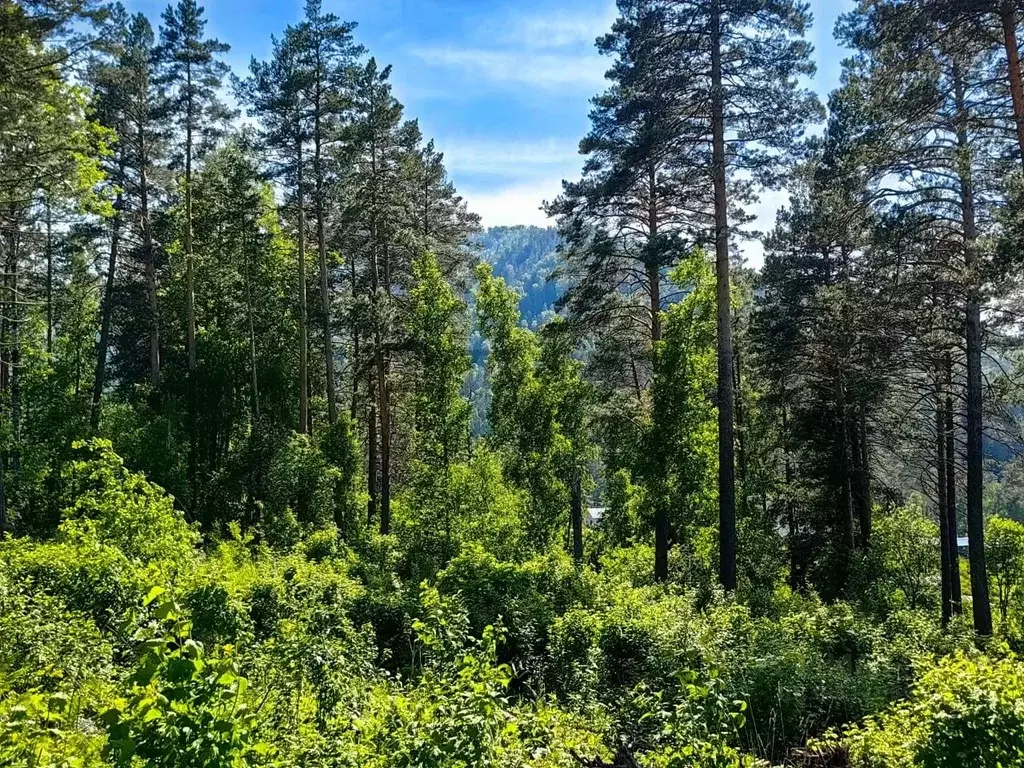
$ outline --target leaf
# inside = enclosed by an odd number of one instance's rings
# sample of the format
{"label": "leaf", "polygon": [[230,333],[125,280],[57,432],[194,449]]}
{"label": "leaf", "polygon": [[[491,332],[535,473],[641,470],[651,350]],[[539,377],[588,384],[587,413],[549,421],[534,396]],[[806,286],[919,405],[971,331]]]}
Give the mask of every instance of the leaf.
{"label": "leaf", "polygon": [[158,597],[166,593],[165,587],[160,586],[152,586],[143,600],[143,605],[144,607],[148,606]]}

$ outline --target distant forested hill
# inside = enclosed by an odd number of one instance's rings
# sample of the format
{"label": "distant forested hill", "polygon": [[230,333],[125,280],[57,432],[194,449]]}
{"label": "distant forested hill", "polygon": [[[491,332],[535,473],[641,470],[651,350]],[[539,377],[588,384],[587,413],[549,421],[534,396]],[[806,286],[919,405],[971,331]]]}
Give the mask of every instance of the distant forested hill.
{"label": "distant forested hill", "polygon": [[[556,248],[558,243],[558,232],[552,227],[516,225],[491,227],[485,230],[477,239],[481,260],[493,265],[494,274],[505,279],[506,283],[522,294],[520,309],[523,321],[532,329],[536,329],[552,312],[560,291],[558,284],[546,280],[557,264]],[[467,382],[467,394],[473,405],[472,429],[475,436],[486,432],[486,413],[491,398],[485,375],[486,343],[474,327],[469,338],[473,367]]]}
{"label": "distant forested hill", "polygon": [[509,285],[521,291],[523,295],[520,307],[524,321],[533,329],[543,320],[544,313],[552,310],[559,293],[557,284],[546,279],[556,266],[557,258],[555,252],[558,242],[558,232],[552,227],[543,228],[534,226],[517,225],[492,227],[484,231],[478,240],[482,249],[481,258],[493,265],[495,274],[504,278]]}

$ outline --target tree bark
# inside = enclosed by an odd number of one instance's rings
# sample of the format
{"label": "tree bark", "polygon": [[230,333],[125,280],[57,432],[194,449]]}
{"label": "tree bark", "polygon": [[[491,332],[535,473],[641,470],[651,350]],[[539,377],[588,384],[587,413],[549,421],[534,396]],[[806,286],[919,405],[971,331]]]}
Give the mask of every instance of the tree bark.
{"label": "tree bark", "polygon": [[259,390],[257,368],[257,355],[254,322],[254,311],[252,295],[252,256],[247,236],[243,236],[243,251],[245,259],[244,287],[246,298],[246,308],[249,342],[251,402],[251,410],[254,428],[260,418]]}
{"label": "tree bark", "polygon": [[1003,3],[1000,12],[1005,50],[1007,56],[1008,74],[1013,110],[1013,114],[1021,161],[1024,165],[1024,84],[1022,80],[1019,52],[1016,34],[1016,9],[1014,3],[1008,1]]}
{"label": "tree bark", "polygon": [[22,319],[20,290],[19,285],[19,238],[16,232],[12,238],[13,245],[8,266],[11,303],[9,312],[12,317],[11,332],[10,381],[12,445],[11,454],[11,468],[15,475],[20,474],[21,462],[21,365],[20,331]]}
{"label": "tree bark", "polygon": [[784,474],[786,486],[785,497],[785,505],[787,520],[787,539],[789,559],[789,584],[791,589],[795,591],[802,587],[802,576],[799,569],[799,560],[797,550],[798,534],[795,509],[792,499],[793,468],[790,452],[790,442],[787,407],[783,405],[781,414],[782,424],[782,444],[784,463]]}
{"label": "tree bark", "polygon": [[742,385],[742,358],[740,346],[736,344],[734,351],[733,383],[734,399],[734,416],[736,463],[738,472],[739,490],[738,506],[740,515],[744,517],[747,513],[748,494],[747,489],[747,456],[745,440],[744,409]]}
{"label": "tree bark", "polygon": [[574,562],[579,565],[583,563],[583,514],[581,474],[578,469],[574,472],[571,482],[571,519],[573,542],[573,554]]}
{"label": "tree bark", "polygon": [[154,391],[160,387],[160,363],[159,318],[156,276],[156,265],[149,206],[149,191],[147,167],[148,160],[146,151],[145,128],[140,124],[138,130],[138,143],[140,155],[139,180],[140,208],[140,224],[145,262],[146,282],[150,313],[150,385]]}
{"label": "tree bark", "polygon": [[856,471],[856,498],[861,547],[866,549],[870,544],[872,528],[872,510],[870,464],[870,451],[867,434],[867,422],[863,407],[860,407],[853,427],[856,434],[857,453],[855,457]]}
{"label": "tree bark", "polygon": [[946,444],[944,453],[945,457],[946,509],[947,525],[950,531],[950,563],[953,577],[951,583],[951,610],[953,615],[962,615],[962,590],[960,578],[960,560],[958,542],[959,529],[956,500],[956,448],[952,382],[952,358],[948,351],[944,356],[945,390],[945,405],[944,409],[945,427],[944,433]]}
{"label": "tree bark", "polygon": [[[184,193],[185,207],[184,243],[186,278],[186,314],[187,326],[186,341],[188,368],[187,381],[189,448],[187,471],[189,491],[188,510],[194,516],[197,501],[198,485],[198,444],[197,397],[195,376],[196,360],[196,320],[195,311],[192,189],[193,133],[194,106],[190,98],[186,107],[185,187]],[[191,93],[192,78],[191,66],[186,68],[188,88]]]}
{"label": "tree bark", "polygon": [[[659,345],[662,334],[660,313],[661,307],[660,284],[660,268],[656,260],[647,264],[647,277],[649,285],[650,313],[651,312],[652,374],[656,379],[659,369]],[[663,499],[659,499],[655,507],[655,581],[665,581],[668,577],[668,559],[670,531],[668,511]],[[659,222],[656,198],[657,192],[657,177],[655,168],[652,164],[648,170],[649,193],[648,206],[648,234],[652,242],[658,237]]]}
{"label": "tree bark", "polygon": [[955,531],[951,532],[947,512],[946,487],[945,425],[944,402],[940,377],[937,373],[935,383],[936,480],[937,503],[940,533],[940,565],[941,597],[942,601],[941,612],[942,625],[947,626],[952,614],[952,570],[950,538],[955,539]]}
{"label": "tree bark", "polygon": [[368,526],[372,524],[378,509],[378,459],[377,436],[377,413],[376,409],[374,387],[372,381],[368,384],[369,404],[367,422],[367,440],[368,450],[367,473],[368,500],[367,509],[367,520]]}
{"label": "tree bark", "polygon": [[333,425],[337,420],[337,402],[335,382],[334,357],[332,334],[332,321],[326,247],[324,191],[322,163],[322,146],[320,106],[318,97],[315,114],[314,139],[315,212],[316,218],[319,271],[319,284],[322,315],[323,351],[325,362],[325,375],[329,422]]}
{"label": "tree bark", "polygon": [[957,146],[962,158],[958,165],[964,244],[964,263],[966,291],[967,418],[966,454],[967,464],[967,524],[974,627],[978,635],[992,634],[992,623],[984,545],[983,494],[983,429],[982,408],[983,404],[981,358],[982,351],[980,297],[973,188],[966,123],[965,88],[959,66],[954,64],[954,87],[957,106]]}
{"label": "tree bark", "polygon": [[98,429],[100,421],[101,399],[104,390],[110,332],[114,302],[114,292],[120,240],[122,197],[118,193],[115,203],[115,212],[112,222],[109,260],[102,303],[100,334],[97,347],[97,358],[92,395],[92,402],[90,418],[91,426],[94,432]]}
{"label": "tree bark", "polygon": [[45,244],[46,272],[46,315],[47,319],[46,340],[46,350],[48,355],[52,355],[53,349],[53,297],[54,267],[52,241],[52,211],[48,194],[45,201],[45,225],[46,229]]}
{"label": "tree bark", "polygon": [[725,590],[733,591],[736,587],[735,479],[733,409],[733,356],[731,332],[731,300],[724,127],[725,112],[721,46],[722,26],[720,0],[711,0],[711,94],[712,160],[715,225],[717,315],[718,387],[717,396],[718,413],[719,495],[719,580]]}
{"label": "tree bark", "polygon": [[301,136],[296,141],[296,158],[297,188],[296,192],[298,213],[297,239],[298,261],[299,341],[299,433],[309,433],[308,378],[308,330],[306,284],[305,241],[305,214],[302,146]]}

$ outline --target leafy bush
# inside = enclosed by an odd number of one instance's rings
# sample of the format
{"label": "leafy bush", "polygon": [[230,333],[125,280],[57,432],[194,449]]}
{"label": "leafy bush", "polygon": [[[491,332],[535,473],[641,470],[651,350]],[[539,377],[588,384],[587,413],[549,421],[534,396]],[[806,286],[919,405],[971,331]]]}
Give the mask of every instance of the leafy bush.
{"label": "leafy bush", "polygon": [[[240,768],[247,765],[247,755],[269,752],[269,746],[255,743],[255,717],[245,700],[247,681],[240,673],[229,645],[208,654],[202,644],[191,637],[191,625],[172,600],[165,599],[156,607],[155,615],[163,624],[153,636],[145,638],[144,652],[131,679],[130,693],[102,714],[109,735],[105,753],[115,765],[128,768],[142,761],[149,766],[171,768]],[[162,589],[153,589],[146,599],[146,605],[162,594]]]}
{"label": "leafy bush", "polygon": [[118,548],[83,533],[72,541],[52,543],[36,543],[26,540],[14,540],[0,544],[0,565],[9,575],[11,583],[21,585],[22,589],[52,595],[61,599],[70,608],[88,613],[101,628],[119,620],[126,610],[137,603],[142,594],[142,581],[138,571]]}
{"label": "leafy bush", "polygon": [[8,768],[92,768],[107,764],[101,758],[103,741],[99,733],[87,733],[76,727],[80,714],[79,701],[63,693],[44,693],[34,691],[0,699],[0,764]]}
{"label": "leafy bush", "polygon": [[173,500],[159,487],[147,481],[143,475],[127,470],[121,458],[113,452],[109,441],[94,439],[74,446],[85,455],[71,465],[68,481],[68,497],[73,501],[64,511],[64,521],[60,527],[60,538],[69,541],[94,540],[116,547],[128,558],[143,564],[160,564],[175,571],[181,569],[193,558],[198,536],[179,511],[174,509]]}
{"label": "leafy bush", "polygon": [[306,435],[292,434],[278,450],[271,461],[268,480],[268,497],[264,506],[263,527],[268,541],[274,546],[289,549],[296,544],[303,530],[321,528],[335,520],[336,487],[345,480],[337,468],[330,465],[317,445]]}
{"label": "leafy bush", "polygon": [[880,715],[871,717],[831,739],[849,749],[851,764],[859,768],[959,768],[963,766],[1024,766],[1024,666],[1014,655],[1001,659],[958,653],[944,659],[928,670],[914,686],[911,696]]}
{"label": "leafy bush", "polygon": [[25,692],[35,689],[52,692],[78,690],[90,680],[108,674],[111,670],[113,652],[110,640],[100,631],[92,617],[70,609],[61,600],[41,592],[15,590],[4,574],[0,571],[0,696],[11,690]]}

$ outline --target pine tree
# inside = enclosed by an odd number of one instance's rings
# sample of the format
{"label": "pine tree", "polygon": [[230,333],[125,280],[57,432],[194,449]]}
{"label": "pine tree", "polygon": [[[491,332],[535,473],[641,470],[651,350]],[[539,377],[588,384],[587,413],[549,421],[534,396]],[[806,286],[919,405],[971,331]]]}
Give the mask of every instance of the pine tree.
{"label": "pine tree", "polygon": [[355,23],[343,22],[334,15],[323,13],[320,0],[306,0],[304,19],[292,32],[299,65],[302,70],[301,84],[302,96],[301,108],[312,146],[311,155],[312,188],[319,272],[320,315],[325,369],[325,383],[329,422],[335,423],[338,415],[332,314],[331,279],[328,261],[327,240],[328,203],[331,196],[331,189],[338,175],[332,166],[332,149],[340,140],[351,107],[356,58],[364,51],[351,40]]}
{"label": "pine tree", "polygon": [[708,148],[701,163],[711,170],[714,210],[714,241],[718,304],[718,363],[719,517],[720,581],[727,590],[736,589],[736,542],[733,362],[730,263],[732,205],[745,200],[729,193],[730,178],[742,167],[756,185],[775,186],[803,126],[820,114],[820,107],[814,95],[799,85],[799,77],[814,74],[810,45],[802,38],[811,20],[805,6],[795,2],[764,2],[760,0],[671,0],[667,3],[672,15],[669,54],[673,57],[684,91],[680,100],[695,117],[682,141],[695,141]]}
{"label": "pine tree", "polygon": [[273,39],[274,56],[270,61],[262,62],[253,59],[250,64],[250,75],[245,81],[236,81],[236,91],[249,106],[250,113],[258,118],[261,124],[261,140],[271,162],[271,174],[290,188],[296,218],[295,237],[297,256],[297,275],[296,279],[298,320],[297,355],[298,359],[298,432],[310,431],[308,363],[308,324],[306,259],[305,146],[309,139],[310,130],[304,102],[303,89],[308,86],[309,76],[300,59],[300,41],[294,30],[289,29],[282,40]]}
{"label": "pine tree", "polygon": [[192,381],[197,365],[192,189],[194,164],[212,145],[231,113],[220,100],[217,92],[229,67],[217,57],[229,50],[229,46],[215,39],[203,39],[205,27],[204,9],[193,0],[179,0],[177,5],[169,5],[163,14],[157,58],[159,69],[158,83],[168,93],[164,109],[183,135],[178,159],[183,169],[182,189],[184,202],[182,217],[181,238],[185,272],[186,338],[185,343],[189,378],[188,389],[190,433],[189,465],[190,491],[188,505],[192,509],[196,501],[197,486],[196,469],[197,460],[195,387]]}

